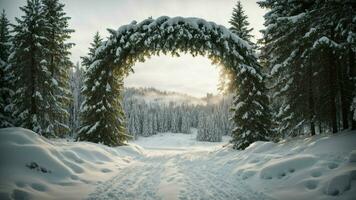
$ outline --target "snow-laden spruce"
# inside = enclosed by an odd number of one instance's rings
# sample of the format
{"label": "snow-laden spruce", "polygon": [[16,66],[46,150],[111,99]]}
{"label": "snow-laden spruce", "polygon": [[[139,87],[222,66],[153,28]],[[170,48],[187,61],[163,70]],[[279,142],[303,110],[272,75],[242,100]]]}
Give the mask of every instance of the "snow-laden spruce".
{"label": "snow-laden spruce", "polygon": [[[239,37],[223,26],[197,18],[170,17],[164,16],[156,19],[149,18],[139,23],[134,21],[130,24],[122,26],[117,30],[109,30],[111,36],[95,49],[95,53],[89,59],[89,65],[84,88],[86,99],[83,106],[85,113],[79,139],[100,142],[110,145],[122,144],[127,138],[124,128],[124,115],[122,111],[121,98],[123,86],[123,80],[132,70],[133,65],[137,62],[143,62],[152,55],[166,54],[170,53],[174,56],[179,56],[179,53],[189,53],[194,56],[199,55],[206,56],[211,59],[213,63],[222,65],[234,75],[230,83],[234,85],[236,95],[235,96],[234,105],[244,101],[244,105],[234,109],[233,120],[238,127],[234,133],[244,136],[234,141],[237,148],[244,148],[256,140],[266,140],[269,129],[267,99],[261,71],[251,46]],[[105,90],[109,84],[111,90]],[[99,122],[99,126],[94,126]],[[249,116],[244,118],[241,116]]]}
{"label": "snow-laden spruce", "polygon": [[30,129],[42,135],[49,136],[63,136],[70,130],[67,125],[69,114],[67,111],[70,100],[69,79],[69,70],[72,64],[69,58],[70,53],[69,51],[73,44],[67,42],[73,30],[68,29],[68,18],[63,10],[65,6],[57,0],[28,0],[26,5],[20,8],[23,14],[20,18],[15,18],[16,23],[13,27],[13,35],[10,41],[5,41],[11,43],[10,55],[7,58],[7,72],[6,85],[10,85],[14,93],[11,97],[10,101],[6,107],[10,109],[13,125]]}
{"label": "snow-laden spruce", "polygon": [[11,113],[8,108],[8,106],[11,102],[11,98],[10,98],[13,93],[9,80],[11,76],[7,67],[8,66],[7,59],[10,53],[10,47],[11,49],[10,41],[11,37],[10,32],[10,23],[6,16],[5,10],[3,10],[0,19],[0,128],[8,127],[13,126],[13,121],[11,117]]}
{"label": "snow-laden spruce", "polygon": [[355,56],[356,36],[355,32],[356,26],[356,12],[350,0],[340,1],[300,1],[278,0],[264,0],[259,2],[260,6],[268,10],[265,16],[265,26],[261,60],[270,73],[269,83],[273,101],[276,129],[280,138],[287,136],[307,133],[313,135],[329,130],[335,133],[341,130],[356,129],[356,120],[352,120],[352,116],[356,114],[352,106],[352,99],[355,98],[356,84]]}

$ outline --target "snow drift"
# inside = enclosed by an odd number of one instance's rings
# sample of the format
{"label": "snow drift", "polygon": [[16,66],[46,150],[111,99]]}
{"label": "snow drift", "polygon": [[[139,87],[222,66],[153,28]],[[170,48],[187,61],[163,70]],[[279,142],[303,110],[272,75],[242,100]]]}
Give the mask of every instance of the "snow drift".
{"label": "snow drift", "polygon": [[319,199],[348,200],[355,199],[356,193],[356,132],[349,132],[333,135],[321,135],[309,138],[301,138],[283,141],[279,143],[265,142],[255,142],[243,151],[232,150],[230,145],[226,145],[226,141],[221,143],[200,143],[193,140],[194,136],[187,134],[160,134],[153,137],[141,138],[127,146],[112,148],[103,145],[84,142],[70,142],[62,140],[52,141],[44,138],[27,129],[17,128],[0,129],[0,199],[81,199],[85,198],[100,199],[133,199],[143,197],[150,199],[177,199],[181,198],[190,199],[236,199],[235,197],[242,199]]}
{"label": "snow drift", "polygon": [[263,189],[264,193],[276,199],[287,199],[291,200],[310,199],[343,199],[348,200],[355,199],[356,195],[356,132],[346,132],[329,136],[325,135],[280,142],[281,143],[263,142],[256,142],[251,145],[244,151],[234,152],[228,146],[214,153],[216,161],[223,166],[221,170],[229,170],[231,174],[243,180],[253,188]]}
{"label": "snow drift", "polygon": [[92,183],[106,179],[112,175],[113,171],[125,167],[133,157],[140,155],[143,151],[137,146],[133,145],[117,148],[110,148],[103,145],[83,142],[50,141],[29,130],[20,128],[7,128],[5,129],[0,129],[0,157],[1,161],[0,168],[0,199],[39,199],[64,199],[83,198],[92,188]]}

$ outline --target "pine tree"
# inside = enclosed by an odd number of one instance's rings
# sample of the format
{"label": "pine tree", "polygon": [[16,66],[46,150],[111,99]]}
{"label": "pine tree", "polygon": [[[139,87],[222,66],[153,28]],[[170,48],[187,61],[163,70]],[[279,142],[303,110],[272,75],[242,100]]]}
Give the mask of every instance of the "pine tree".
{"label": "pine tree", "polygon": [[95,51],[100,47],[102,40],[97,32],[94,37],[94,41],[89,49],[88,56],[83,58],[82,64],[86,67],[85,80],[83,91],[85,98],[85,100],[82,105],[82,125],[78,135],[77,140],[82,141],[89,141],[97,143],[102,143],[111,146],[123,145],[129,136],[126,133],[126,121],[120,100],[122,96],[121,91],[123,91],[123,79],[124,75],[120,74],[113,74],[113,72],[107,72],[103,73],[101,67],[106,66],[105,60],[93,60],[93,56],[95,55]]}
{"label": "pine tree", "polygon": [[[294,23],[300,18],[293,18],[290,21],[288,17],[293,16],[293,13],[300,14],[300,10],[294,10],[300,6],[291,6],[289,9],[284,7],[288,5],[286,1],[275,1],[273,0],[260,3],[263,7],[271,8],[271,9],[265,16],[266,21],[265,25],[271,27],[263,32],[265,36],[264,40],[266,41],[262,51],[262,60],[265,59],[265,67],[269,70],[271,79],[269,84],[272,92],[272,99],[277,99],[273,102],[276,109],[274,115],[278,124],[278,132],[283,136],[295,134],[295,129],[299,127],[304,120],[304,113],[302,116],[302,112],[297,112],[297,110],[304,110],[308,107],[309,99],[305,92],[299,93],[301,92],[300,88],[306,84],[299,85],[301,78],[299,71],[301,64],[292,60],[297,56],[301,49],[297,46],[303,42],[294,40],[299,38],[293,38],[293,35],[299,34],[298,30],[301,28]],[[272,8],[270,7],[272,4],[279,5]],[[299,99],[303,99],[303,103],[295,103],[301,100]],[[304,86],[303,91],[308,91]],[[275,50],[274,54],[270,53]],[[292,66],[294,67],[288,67],[287,65]],[[271,41],[277,41],[274,43]]]}
{"label": "pine tree", "polygon": [[142,136],[148,137],[149,135],[150,137],[149,123],[149,119],[147,110],[146,109],[143,113],[142,120],[142,133],[141,131]]}
{"label": "pine tree", "polygon": [[157,134],[158,132],[158,122],[157,119],[158,121],[157,116],[157,111],[155,110],[153,114],[153,134]]}
{"label": "pine tree", "polygon": [[271,10],[265,15],[267,29],[263,31],[265,45],[262,50],[263,59],[266,60],[266,66],[270,71],[270,83],[275,107],[280,109],[275,114],[279,132],[282,137],[288,135],[295,135],[303,132],[308,125],[311,135],[316,134],[316,125],[319,125],[319,133],[325,127],[335,133],[339,130],[348,128],[351,117],[350,107],[352,100],[352,93],[355,89],[353,82],[353,75],[355,51],[352,47],[355,43],[355,39],[353,18],[355,11],[350,1],[332,1],[328,2],[318,1],[295,1],[291,2],[286,0],[268,0],[258,3],[263,7]]}
{"label": "pine tree", "polygon": [[240,37],[242,39],[252,44],[251,40],[253,36],[251,34],[253,28],[249,28],[249,25],[248,18],[244,11],[241,3],[240,0],[238,0],[235,8],[233,8],[233,11],[232,16],[229,22],[231,26],[230,30]]}
{"label": "pine tree", "polygon": [[[135,139],[137,139],[138,135],[138,131],[137,128],[138,128],[137,124],[137,120],[138,120],[136,116],[137,114],[136,115],[134,108],[131,112],[131,115],[129,115],[128,127],[130,135]],[[127,114],[126,116],[128,116]]]}
{"label": "pine tree", "polygon": [[80,116],[79,118],[80,112],[80,106],[82,103],[84,99],[83,100],[83,96],[81,93],[81,89],[83,85],[84,72],[78,61],[78,63],[75,66],[71,71],[70,75],[71,91],[73,101],[72,102],[70,106],[70,129],[72,130],[72,134],[75,134],[78,129],[80,126]]}
{"label": "pine tree", "polygon": [[3,10],[0,19],[0,46],[1,44],[0,53],[0,58],[3,62],[7,62],[8,57],[10,53],[10,38],[11,38],[9,29],[10,23],[7,18],[5,10]]}
{"label": "pine tree", "polygon": [[197,129],[198,129],[197,132],[196,140],[199,141],[206,141],[208,140],[207,135],[208,135],[207,118],[205,114],[201,113],[199,115],[199,121]]}
{"label": "pine tree", "polygon": [[10,40],[11,38],[9,28],[10,24],[7,18],[4,9],[0,18],[0,128],[8,127],[13,125],[11,114],[9,111],[9,106],[11,102],[11,97],[13,93],[11,84],[10,79],[10,74],[7,68],[8,64],[7,64],[10,51]]}
{"label": "pine tree", "polygon": [[189,108],[185,108],[187,107],[184,105],[183,106],[184,112],[180,112],[183,113],[182,120],[181,132],[184,133],[185,133],[189,134],[190,132],[190,120],[191,122]]}
{"label": "pine tree", "polygon": [[68,124],[69,120],[69,114],[67,111],[69,107],[71,99],[70,88],[70,69],[73,65],[69,59],[70,51],[69,51],[73,44],[66,42],[70,38],[70,34],[75,31],[68,28],[69,26],[68,22],[71,17],[67,17],[63,9],[65,5],[56,0],[42,0],[43,5],[43,9],[46,25],[45,31],[47,40],[44,46],[47,50],[46,55],[47,67],[52,77],[49,90],[47,91],[47,95],[50,100],[50,106],[48,111],[49,117],[53,124],[51,132],[58,136],[64,136],[69,130]]}
{"label": "pine tree", "polygon": [[[232,120],[234,121],[235,127],[232,133],[232,139],[231,141],[234,145],[234,149],[244,149],[252,143],[261,140],[265,141],[270,139],[270,125],[271,127],[270,115],[269,100],[266,93],[267,91],[264,82],[265,78],[263,74],[261,66],[257,63],[257,58],[250,58],[249,63],[251,67],[248,74],[246,70],[234,69],[228,73],[238,74],[239,80],[232,79],[231,81],[235,87],[229,92],[233,92],[237,94],[233,101],[233,105],[231,109],[234,113]],[[239,0],[235,9],[234,7],[232,19],[230,21],[231,26],[232,24],[231,30],[241,38],[247,41],[252,47],[257,46],[251,42],[251,37],[250,32],[253,30],[248,28],[249,24],[242,8],[240,1]]]}
{"label": "pine tree", "polygon": [[19,8],[25,13],[21,18],[16,18],[17,23],[14,27],[14,32],[15,34],[12,41],[13,45],[11,51],[11,55],[9,59],[10,67],[14,79],[12,80],[15,87],[15,93],[12,100],[14,111],[13,109],[13,114],[16,120],[16,125],[19,126],[30,129],[42,135],[52,135],[51,129],[52,123],[48,115],[48,109],[53,101],[49,101],[46,94],[50,90],[52,81],[51,74],[49,71],[46,54],[49,50],[44,47],[47,41],[46,26],[46,20],[44,16],[43,8],[39,0],[27,0],[27,4],[23,7]]}

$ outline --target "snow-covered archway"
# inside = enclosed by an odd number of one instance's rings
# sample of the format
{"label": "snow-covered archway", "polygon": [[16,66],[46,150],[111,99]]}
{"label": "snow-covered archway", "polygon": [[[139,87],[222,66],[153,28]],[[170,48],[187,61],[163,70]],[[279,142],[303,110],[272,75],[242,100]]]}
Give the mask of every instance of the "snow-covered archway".
{"label": "snow-covered archway", "polygon": [[[236,85],[236,95],[233,108],[235,120],[246,118],[246,123],[251,123],[247,119],[259,114],[248,109],[262,110],[259,107],[265,99],[263,91],[259,91],[263,84],[257,61],[253,51],[249,44],[223,26],[197,18],[170,17],[164,16],[156,19],[149,18],[139,23],[135,21],[130,24],[122,26],[117,30],[108,30],[111,34],[107,40],[96,50],[87,73],[86,86],[83,91],[86,97],[83,109],[84,122],[77,139],[99,142],[109,145],[119,145],[125,140],[124,115],[121,103],[117,101],[120,97],[123,86],[123,80],[132,70],[133,65],[138,61],[143,62],[152,55],[166,54],[170,53],[174,56],[179,56],[179,53],[189,53],[194,56],[199,55],[206,56],[211,59],[213,63],[220,64],[233,74],[232,84]],[[253,105],[252,101],[257,101],[257,105]]]}

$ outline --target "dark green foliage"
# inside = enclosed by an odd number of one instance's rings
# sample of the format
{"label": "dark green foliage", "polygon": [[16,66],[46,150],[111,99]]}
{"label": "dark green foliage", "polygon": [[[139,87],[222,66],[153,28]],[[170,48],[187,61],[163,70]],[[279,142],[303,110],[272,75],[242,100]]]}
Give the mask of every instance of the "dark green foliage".
{"label": "dark green foliage", "polygon": [[[266,95],[266,89],[264,83],[264,76],[261,70],[261,66],[254,60],[249,60],[249,64],[252,75],[243,71],[237,70],[232,71],[233,74],[239,74],[231,80],[235,81],[234,87],[230,87],[230,89],[236,90],[236,96],[233,102],[232,110],[234,114],[233,119],[236,125],[232,135],[233,138],[231,142],[233,143],[235,149],[244,149],[252,143],[256,141],[266,141],[270,139],[270,133],[271,119],[269,106],[269,101]],[[252,36],[250,32],[254,29],[248,27],[249,23],[243,9],[241,2],[239,0],[233,10],[232,17],[229,22],[232,26],[230,30],[241,38],[248,42],[252,46],[256,46],[251,40]],[[242,85],[235,79],[240,79],[244,84]],[[231,71],[227,73],[231,74]]]}
{"label": "dark green foliage", "polygon": [[46,50],[44,47],[47,41],[45,27],[46,29],[46,23],[42,6],[39,0],[28,0],[26,6],[19,8],[25,13],[20,19],[16,18],[17,23],[14,27],[14,32],[12,54],[9,59],[10,65],[14,79],[15,93],[12,101],[13,105],[13,113],[15,117],[17,126],[19,126],[30,129],[40,134],[46,135],[51,134],[48,130],[52,123],[51,122],[47,114],[48,109],[52,101],[46,98],[46,92],[50,90],[52,80],[50,72],[48,71],[46,57]]}
{"label": "dark green foliage", "polygon": [[265,16],[267,29],[263,31],[264,35],[262,53],[262,57],[266,66],[270,71],[269,86],[270,84],[275,113],[276,129],[279,133],[279,137],[292,136],[305,133],[306,126],[310,129],[309,134],[315,135],[317,127],[320,133],[329,130],[333,132],[344,129],[348,129],[352,114],[350,110],[352,99],[352,93],[355,89],[352,79],[355,75],[352,71],[354,67],[355,49],[355,25],[354,21],[355,10],[350,1],[295,1],[291,2],[287,0],[267,0],[260,3],[261,7],[271,9]]}
{"label": "dark green foliage", "polygon": [[44,16],[46,20],[46,29],[45,29],[47,40],[45,44],[46,52],[47,67],[53,79],[52,80],[50,90],[46,93],[53,97],[48,111],[49,117],[53,124],[52,130],[49,130],[57,136],[63,136],[69,132],[68,121],[69,115],[67,111],[71,98],[69,83],[69,71],[72,66],[72,64],[69,58],[70,53],[70,49],[74,44],[65,42],[70,38],[70,33],[74,32],[73,30],[68,28],[68,22],[70,18],[65,15],[67,14],[63,11],[64,5],[57,0],[42,0],[43,6]]}
{"label": "dark green foliage", "polygon": [[20,18],[16,18],[17,23],[14,27],[14,36],[12,40],[12,53],[9,59],[13,87],[15,92],[12,101],[13,114],[17,125],[26,128],[30,129],[44,136],[62,136],[68,132],[68,117],[67,108],[69,101],[69,69],[71,66],[69,59],[69,48],[73,45],[65,43],[72,31],[68,29],[68,19],[63,11],[63,5],[56,0],[28,0],[26,6],[20,8],[25,14]]}
{"label": "dark green foliage", "polygon": [[83,92],[85,99],[81,109],[82,115],[82,125],[77,138],[78,141],[88,141],[98,143],[102,143],[106,145],[113,146],[123,145],[127,138],[125,126],[125,120],[122,105],[119,99],[122,99],[123,83],[123,75],[117,74],[119,71],[104,70],[98,67],[102,65],[105,66],[109,69],[114,64],[110,62],[110,56],[103,60],[95,60],[95,51],[99,48],[102,43],[102,40],[97,32],[89,50],[88,56],[82,58],[83,62],[82,63],[86,68]]}
{"label": "dark green foliage", "polygon": [[0,128],[12,126],[12,120],[11,115],[9,111],[9,107],[11,102],[10,98],[13,92],[11,89],[10,76],[9,70],[7,68],[7,63],[8,57],[10,53],[10,40],[11,38],[9,28],[10,24],[6,16],[4,9],[0,18]]}
{"label": "dark green foliage", "polygon": [[236,126],[232,133],[232,138],[231,142],[234,144],[234,149],[244,149],[252,143],[256,141],[266,141],[271,140],[271,118],[269,104],[269,100],[266,94],[266,89],[264,83],[264,79],[259,65],[252,59],[249,70],[253,72],[235,71],[238,77],[237,79],[242,81],[236,84],[237,89],[231,110],[233,111],[233,120]]}
{"label": "dark green foliage", "polygon": [[1,14],[0,21],[0,58],[3,62],[7,62],[7,59],[10,53],[10,41],[11,35],[10,37],[10,32],[9,27],[10,29],[10,24],[6,16],[5,10],[3,10]]}
{"label": "dark green foliage", "polygon": [[238,0],[236,5],[237,6],[233,8],[233,11],[232,16],[229,22],[231,26],[230,30],[234,33],[238,35],[238,36],[251,44],[251,40],[253,36],[251,34],[251,30],[252,32],[253,28],[249,28],[249,24],[247,15],[244,12],[241,2]]}

